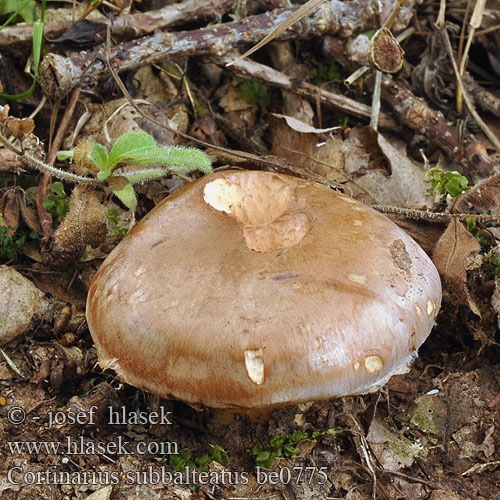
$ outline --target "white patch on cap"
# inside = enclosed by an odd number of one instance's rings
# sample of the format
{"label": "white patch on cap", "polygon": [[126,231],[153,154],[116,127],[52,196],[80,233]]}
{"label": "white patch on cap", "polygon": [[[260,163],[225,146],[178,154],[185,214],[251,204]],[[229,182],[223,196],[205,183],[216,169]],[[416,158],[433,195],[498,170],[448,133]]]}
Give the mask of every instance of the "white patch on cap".
{"label": "white patch on cap", "polygon": [[417,315],[421,316],[422,314],[422,309],[417,305],[416,304],[415,308]]}
{"label": "white patch on cap", "polygon": [[353,219],[353,224],[356,226],[362,226],[362,221],[357,219],[355,219],[354,221]]}
{"label": "white patch on cap", "polygon": [[243,200],[243,191],[240,185],[228,181],[220,178],[206,184],[204,188],[203,194],[205,202],[217,210],[230,214],[234,213],[234,206]]}
{"label": "white patch on cap", "polygon": [[360,362],[358,361],[356,361],[354,365],[354,369],[357,370],[359,370],[361,366]]}
{"label": "white patch on cap", "polygon": [[134,274],[137,278],[138,277],[145,272],[145,268],[142,266],[140,266]]}
{"label": "white patch on cap", "polygon": [[245,363],[247,371],[248,376],[253,383],[260,385],[264,382],[265,376],[264,364],[263,357],[263,352],[262,348],[254,350],[245,350]]}
{"label": "white patch on cap", "polygon": [[434,312],[436,307],[432,300],[429,299],[427,302],[427,307],[426,311],[428,316],[431,316]]}
{"label": "white patch on cap", "polygon": [[350,281],[361,284],[365,284],[367,279],[367,277],[363,275],[350,274],[347,276]]}
{"label": "white patch on cap", "polygon": [[373,373],[381,371],[384,366],[382,359],[377,355],[373,355],[365,358],[364,362],[366,370],[370,373]]}

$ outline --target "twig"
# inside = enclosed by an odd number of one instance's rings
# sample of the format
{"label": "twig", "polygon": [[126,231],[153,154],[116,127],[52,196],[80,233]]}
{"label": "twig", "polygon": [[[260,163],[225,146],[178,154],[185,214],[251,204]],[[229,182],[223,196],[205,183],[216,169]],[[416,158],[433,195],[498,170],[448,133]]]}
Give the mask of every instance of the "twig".
{"label": "twig", "polygon": [[[121,14],[112,21],[104,18],[101,22],[111,25],[112,36],[120,38],[126,36],[130,38],[148,35],[159,29],[171,28],[186,23],[186,19],[190,22],[197,22],[209,20],[215,20],[231,9],[234,0],[184,0],[186,1],[145,13],[139,12],[126,15]],[[10,25],[0,31],[0,47],[11,47],[17,44],[27,44],[32,42],[32,26],[25,24]],[[66,22],[59,22],[46,24],[44,34],[49,40],[60,36],[71,26],[71,19]]]}
{"label": "twig", "polygon": [[[425,100],[417,97],[408,89],[396,83],[389,77],[384,75],[382,82],[382,100],[390,106],[404,124],[428,138],[460,163],[484,177],[489,176],[494,166],[489,157],[483,144],[478,141],[474,135],[466,132],[461,143],[457,129],[449,125],[443,115],[429,107]],[[369,77],[366,82],[372,83]]]}
{"label": "twig", "polygon": [[381,99],[381,92],[382,72],[377,70],[375,72],[375,77],[374,88],[372,98],[372,105],[370,125],[374,130],[378,130],[378,125],[380,113]]}
{"label": "twig", "polygon": [[460,87],[465,103],[473,117],[498,151],[500,152],[500,141],[496,135],[491,130],[482,119],[476,111],[472,102],[464,86],[455,61],[448,33],[444,26],[440,31],[442,35],[443,39],[457,79],[458,86]]}
{"label": "twig", "polygon": [[[37,192],[37,210],[40,224],[43,236],[43,241],[47,242],[54,233],[52,217],[43,206],[43,202],[45,201],[49,184],[51,180],[51,174],[44,172],[39,182]],[[69,101],[58,129],[55,137],[52,142],[47,160],[47,164],[51,166],[54,165],[57,153],[61,146],[64,135],[68,127],[80,94],[80,89],[75,89]]]}
{"label": "twig", "polygon": [[[342,111],[353,116],[366,119],[370,119],[371,115],[371,107],[358,102],[343,95],[328,91],[306,82],[297,82],[283,73],[267,66],[248,59],[234,62],[230,69],[234,70],[247,76],[273,86],[277,86],[295,93],[315,101],[317,99],[325,105]],[[379,119],[380,127],[392,130],[398,130],[400,128],[396,121],[386,113],[381,113]],[[232,60],[230,55],[217,58],[214,60],[221,65],[225,65],[227,61]]]}
{"label": "twig", "polygon": [[416,220],[423,220],[437,223],[448,222],[457,217],[460,221],[464,221],[468,218],[473,218],[478,223],[482,223],[490,225],[500,225],[500,216],[485,214],[468,214],[462,213],[458,214],[454,214],[443,212],[432,212],[421,210],[412,209],[381,205],[369,205],[374,209],[382,213],[395,215]]}
{"label": "twig", "polygon": [[[174,33],[160,32],[136,41],[119,44],[111,49],[111,64],[121,71],[135,70],[140,67],[173,58],[184,56],[213,54],[222,57],[227,51],[259,41],[293,13],[297,9],[279,9],[272,12],[246,18],[241,21],[216,25],[196,30]],[[81,53],[74,57],[64,57],[49,53],[42,61],[39,78],[44,94],[50,97],[59,98],[66,95],[76,86],[83,85],[89,88],[95,87],[98,81],[109,74],[104,62],[105,50],[101,49],[93,52]],[[328,13],[328,17],[319,18],[311,16],[303,20],[281,35],[280,39],[302,39],[322,36],[326,33],[348,36],[355,30],[363,31],[377,26],[377,15],[363,3],[369,2],[343,3],[335,2],[336,9],[323,9],[321,13]]]}

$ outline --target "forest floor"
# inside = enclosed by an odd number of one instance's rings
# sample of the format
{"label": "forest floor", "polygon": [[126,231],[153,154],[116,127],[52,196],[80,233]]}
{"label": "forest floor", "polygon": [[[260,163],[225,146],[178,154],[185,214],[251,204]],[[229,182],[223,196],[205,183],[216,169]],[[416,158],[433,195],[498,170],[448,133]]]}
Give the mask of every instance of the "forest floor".
{"label": "forest floor", "polygon": [[[500,233],[498,229],[500,134],[500,9],[498,2],[328,1],[249,57],[237,61],[237,55],[257,43],[297,10],[286,0],[207,0],[175,2],[166,0],[83,2],[49,2],[44,19],[45,40],[34,92],[17,101],[7,97],[29,89],[37,63],[32,22],[41,17],[32,0],[0,32],[0,208],[0,498],[64,500],[248,499],[323,500],[332,499],[491,500],[500,498]],[[383,212],[410,234],[434,260],[443,281],[443,302],[433,330],[407,374],[393,376],[379,392],[286,407],[260,418],[162,399],[120,381],[112,370],[103,370],[84,316],[91,280],[104,259],[131,228],[172,191],[203,175],[196,160],[184,171],[131,186],[126,175],[111,173],[91,192],[68,177],[58,179],[40,171],[37,160],[88,179],[107,167],[77,160],[71,165],[55,155],[84,142],[110,147],[129,132],[148,132],[158,144],[198,147],[212,156],[214,170],[232,168],[272,171],[310,179],[340,191]],[[404,57],[391,37],[370,46],[370,37],[384,25],[400,36]],[[15,0],[0,8],[0,24],[24,3]],[[392,74],[374,68],[401,59],[401,69]],[[164,414],[163,422],[139,421],[138,417]],[[348,85],[345,80],[366,64],[366,71]],[[109,408],[122,413],[112,421]]]}

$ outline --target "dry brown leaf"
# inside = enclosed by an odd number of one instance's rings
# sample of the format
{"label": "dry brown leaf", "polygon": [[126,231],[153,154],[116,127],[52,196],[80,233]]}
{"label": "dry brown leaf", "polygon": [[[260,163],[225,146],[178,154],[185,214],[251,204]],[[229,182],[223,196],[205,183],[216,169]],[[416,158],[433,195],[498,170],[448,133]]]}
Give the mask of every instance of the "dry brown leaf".
{"label": "dry brown leaf", "polygon": [[434,263],[439,272],[445,279],[450,288],[455,292],[457,298],[460,303],[467,304],[476,315],[481,316],[477,306],[470,296],[467,287],[467,270],[477,269],[482,264],[482,256],[479,254],[480,250],[480,246],[476,239],[467,230],[457,218],[453,218],[442,236],[436,245],[433,256]]}
{"label": "dry brown leaf", "polygon": [[431,198],[427,194],[427,185],[425,181],[425,172],[423,168],[409,159],[406,153],[406,144],[398,138],[383,135],[366,126],[367,127],[355,127],[349,134],[342,147],[345,158],[345,170],[348,175],[355,178],[356,185],[376,203],[408,208],[419,208],[433,203]]}
{"label": "dry brown leaf", "polygon": [[10,230],[10,236],[18,229],[21,214],[25,222],[29,228],[36,232],[41,233],[41,229],[36,211],[30,208],[26,205],[25,192],[20,188],[16,187],[6,191],[0,200],[0,213],[2,216],[3,221],[1,225],[7,226]]}
{"label": "dry brown leaf", "polygon": [[455,199],[450,209],[455,212],[470,212],[471,207],[487,210],[495,209],[500,203],[500,174],[496,174],[484,180],[462,195]]}
{"label": "dry brown leaf", "polygon": [[273,139],[272,153],[288,161],[295,166],[307,169],[324,177],[333,182],[345,182],[348,178],[343,171],[342,138],[328,134],[324,134],[322,130],[315,129],[295,119],[279,115],[271,115],[269,122],[270,128]]}
{"label": "dry brown leaf", "polygon": [[21,119],[17,118],[12,118],[6,123],[12,135],[18,139],[22,139],[26,135],[30,135],[33,131],[35,126],[34,121],[30,118],[25,118]]}

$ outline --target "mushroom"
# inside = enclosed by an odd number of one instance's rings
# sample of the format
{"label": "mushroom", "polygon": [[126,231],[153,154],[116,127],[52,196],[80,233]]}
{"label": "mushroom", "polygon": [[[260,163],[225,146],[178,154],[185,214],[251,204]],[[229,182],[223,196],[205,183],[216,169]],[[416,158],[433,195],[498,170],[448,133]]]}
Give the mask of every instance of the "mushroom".
{"label": "mushroom", "polygon": [[88,296],[87,319],[102,367],[112,367],[124,381],[157,395],[218,408],[266,408],[375,391],[393,375],[404,373],[432,328],[442,298],[439,274],[427,255],[407,234],[384,216],[346,196],[311,181],[275,173],[255,171],[223,171],[202,178],[173,193],[142,219],[109,255],[94,277]]}

